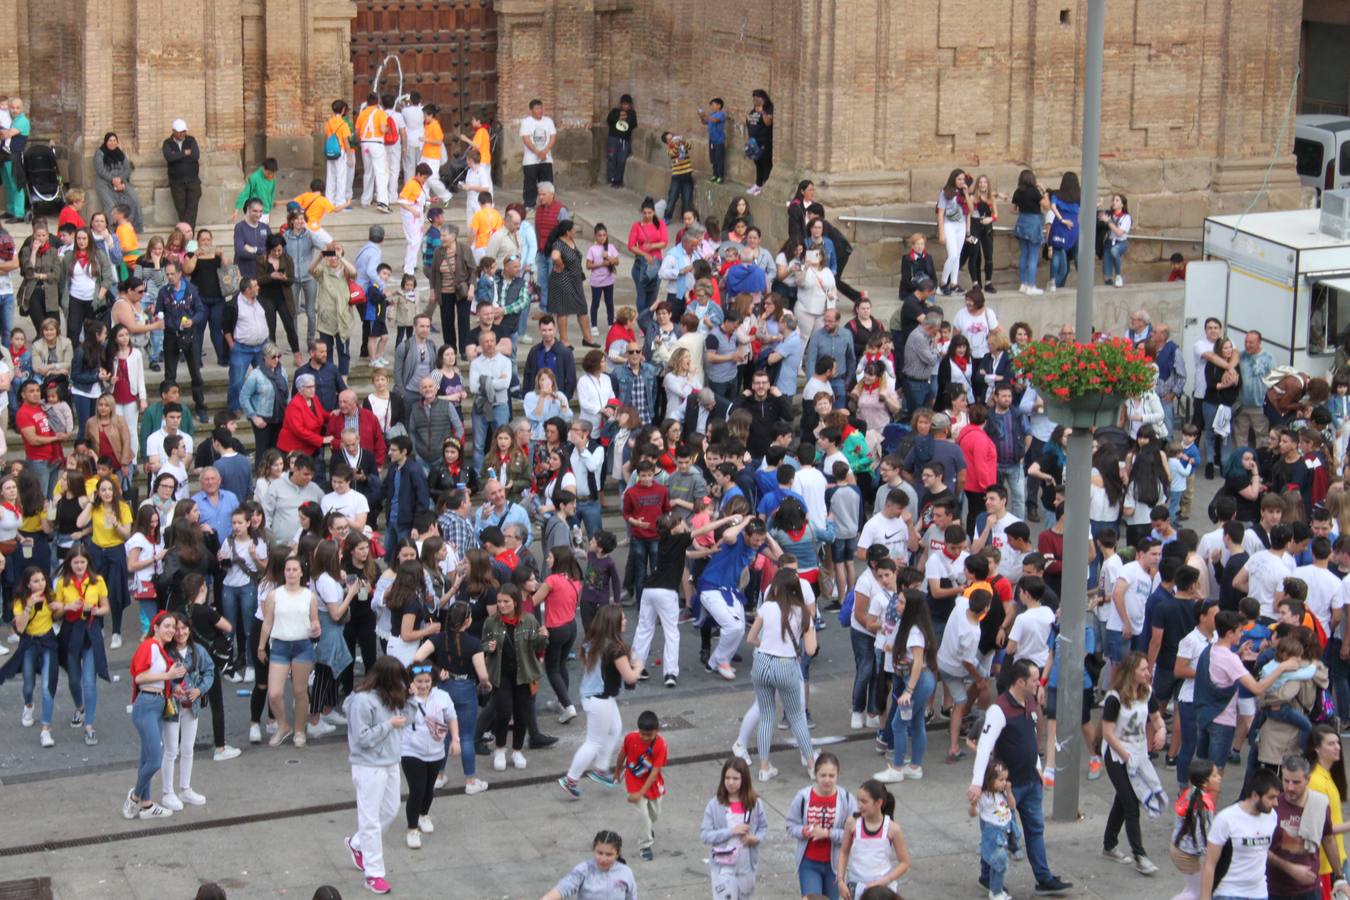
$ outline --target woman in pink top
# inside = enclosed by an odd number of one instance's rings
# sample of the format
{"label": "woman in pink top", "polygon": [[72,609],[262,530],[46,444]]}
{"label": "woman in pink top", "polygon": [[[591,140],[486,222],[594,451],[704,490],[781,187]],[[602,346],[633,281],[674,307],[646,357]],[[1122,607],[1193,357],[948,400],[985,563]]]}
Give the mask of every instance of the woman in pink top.
{"label": "woman in pink top", "polygon": [[644,332],[650,330],[650,308],[656,302],[659,285],[659,270],[663,251],[669,244],[669,235],[665,223],[655,215],[654,201],[649,196],[642,201],[640,218],[630,229],[627,242],[629,251],[635,257],[632,269],[632,277],[635,284],[637,297],[635,305],[639,311],[640,319]]}
{"label": "woman in pink top", "polygon": [[613,303],[615,276],[619,262],[619,252],[616,245],[610,242],[607,227],[602,223],[597,223],[594,229],[594,242],[585,256],[584,265],[589,274],[591,293],[590,319],[593,328],[598,328],[598,307],[603,298],[609,326],[614,323],[614,307]]}
{"label": "woman in pink top", "polygon": [[549,634],[545,657],[545,672],[558,700],[561,711],[558,721],[565,723],[578,715],[569,695],[569,679],[566,663],[577,637],[576,619],[581,587],[582,571],[569,546],[556,546],[547,551],[547,560],[549,575],[539,586],[534,595],[535,604],[544,606],[543,619]]}

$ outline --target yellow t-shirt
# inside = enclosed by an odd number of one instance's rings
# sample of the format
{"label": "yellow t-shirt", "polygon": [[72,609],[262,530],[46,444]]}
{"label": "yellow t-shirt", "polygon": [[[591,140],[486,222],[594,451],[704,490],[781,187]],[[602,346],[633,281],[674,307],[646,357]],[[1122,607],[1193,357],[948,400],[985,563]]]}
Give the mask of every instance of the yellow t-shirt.
{"label": "yellow t-shirt", "polygon": [[[1314,764],[1309,778],[1309,789],[1323,793],[1329,800],[1331,823],[1335,826],[1342,824],[1343,820],[1341,795],[1329,772],[1319,764]],[[1329,861],[1324,850],[1319,849],[1319,857],[1320,861],[1319,874],[1325,875],[1332,871]],[[1342,834],[1335,837],[1339,854],[1345,860],[1345,848]]]}
{"label": "yellow t-shirt", "polygon": [[[26,627],[22,633],[31,636],[37,637],[50,633],[53,627],[52,614],[49,602],[42,602],[35,607]],[[25,601],[17,598],[13,603],[12,608],[13,613],[16,618],[24,611]]]}
{"label": "yellow t-shirt", "polygon": [[444,136],[443,130],[438,120],[433,117],[426,122],[424,130],[421,158],[437,162],[441,161]]}
{"label": "yellow t-shirt", "polygon": [[333,115],[326,124],[324,133],[325,139],[330,136],[336,134],[338,138],[340,145],[344,152],[351,149],[352,132],[350,127],[341,115]]}
{"label": "yellow t-shirt", "polygon": [[102,577],[88,573],[85,580],[83,594],[74,581],[63,578],[57,580],[55,587],[55,599],[64,606],[67,617],[73,620],[79,616],[73,614],[96,609],[108,596],[106,584]]}
{"label": "yellow t-shirt", "polygon": [[490,164],[492,160],[489,131],[486,126],[480,126],[476,131],[472,139],[472,146],[478,149],[481,157],[480,162],[484,164]]}
{"label": "yellow t-shirt", "polygon": [[473,248],[478,249],[485,248],[490,238],[503,224],[503,217],[495,208],[483,206],[475,213],[467,226],[474,237]]}
{"label": "yellow t-shirt", "polygon": [[[93,544],[101,548],[108,548],[125,544],[125,539],[121,537],[113,527],[109,527],[105,522],[105,511],[101,507],[93,510],[91,519]],[[132,514],[129,505],[124,501],[119,501],[117,516],[118,521],[125,526],[130,526],[132,522]]]}
{"label": "yellow t-shirt", "polygon": [[409,201],[415,204],[421,200],[424,190],[423,185],[414,178],[410,178],[405,184],[401,190],[399,195],[399,199]]}
{"label": "yellow t-shirt", "polygon": [[360,141],[383,143],[385,132],[387,128],[387,114],[377,106],[369,106],[360,112],[356,121],[356,128]]}
{"label": "yellow t-shirt", "polygon": [[116,235],[123,253],[123,258],[129,263],[139,258],[141,254],[136,231],[130,222],[124,222],[116,227]]}
{"label": "yellow t-shirt", "polygon": [[334,206],[323,193],[310,191],[297,196],[293,200],[302,207],[308,227],[312,230],[319,230],[322,218],[334,210]]}

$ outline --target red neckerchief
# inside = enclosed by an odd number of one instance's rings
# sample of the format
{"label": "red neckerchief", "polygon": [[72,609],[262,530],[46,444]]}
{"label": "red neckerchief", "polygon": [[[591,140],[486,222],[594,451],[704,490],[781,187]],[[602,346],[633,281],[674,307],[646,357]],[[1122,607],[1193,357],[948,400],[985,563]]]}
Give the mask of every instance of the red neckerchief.
{"label": "red neckerchief", "polygon": [[447,470],[450,475],[457,477],[461,470],[460,461],[456,461],[455,463],[447,465]]}
{"label": "red neckerchief", "polygon": [[862,391],[865,393],[869,393],[878,392],[881,384],[880,379],[869,386],[865,381],[861,383]]}
{"label": "red neckerchief", "polygon": [[499,466],[504,469],[509,465],[511,457],[510,451],[503,455],[499,450],[496,454]]}
{"label": "red neckerchief", "polygon": [[0,503],[3,508],[11,510],[20,519],[24,518],[22,512],[18,506],[7,502]]}
{"label": "red neckerchief", "polygon": [[85,266],[90,266],[90,257],[87,251],[76,250],[75,253],[76,262]]}
{"label": "red neckerchief", "polygon": [[954,363],[964,372],[968,370],[970,358],[967,356],[953,356],[951,358]]}
{"label": "red neckerchief", "polygon": [[44,243],[38,247],[37,252],[39,256],[44,255],[49,251],[50,247],[50,241]]}
{"label": "red neckerchief", "polygon": [[501,620],[506,626],[514,627],[518,625],[520,621],[520,616],[518,613],[517,615],[510,617],[503,615],[501,616]]}
{"label": "red neckerchief", "polygon": [[800,541],[803,535],[805,534],[807,526],[803,525],[802,527],[793,531],[788,531],[787,534],[794,542]]}
{"label": "red neckerchief", "polygon": [[944,546],[943,551],[943,555],[946,556],[949,560],[954,561],[961,555],[961,551],[959,551],[955,554],[953,554]]}
{"label": "red neckerchief", "polygon": [[909,258],[913,261],[917,261],[927,256],[926,251],[922,254],[919,254],[917,251],[911,250],[909,254]]}

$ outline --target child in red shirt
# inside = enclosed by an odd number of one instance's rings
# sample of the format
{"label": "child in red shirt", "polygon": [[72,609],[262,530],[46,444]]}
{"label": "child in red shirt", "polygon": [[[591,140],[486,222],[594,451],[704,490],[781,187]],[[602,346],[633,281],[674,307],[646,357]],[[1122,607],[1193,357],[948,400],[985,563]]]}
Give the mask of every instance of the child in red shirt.
{"label": "child in red shirt", "polygon": [[659,817],[661,800],[666,792],[662,772],[668,760],[667,744],[659,732],[659,718],[655,712],[649,710],[641,713],[637,721],[637,730],[628,734],[622,742],[614,767],[614,778],[617,783],[621,771],[629,802],[637,807],[641,822],[639,848],[642,859],[649,861],[653,859],[654,825]]}

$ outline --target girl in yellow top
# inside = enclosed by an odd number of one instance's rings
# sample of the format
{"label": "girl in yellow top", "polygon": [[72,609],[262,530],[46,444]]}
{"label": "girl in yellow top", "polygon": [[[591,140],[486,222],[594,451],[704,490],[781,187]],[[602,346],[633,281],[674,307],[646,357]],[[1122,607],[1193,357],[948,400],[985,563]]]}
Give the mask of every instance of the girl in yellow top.
{"label": "girl in yellow top", "polygon": [[97,679],[110,680],[104,648],[102,623],[110,611],[107,585],[103,579],[93,574],[89,552],[83,543],[76,542],[68,551],[58,572],[54,586],[55,603],[63,610],[64,620],[58,642],[61,658],[66,669],[71,696],[76,709],[70,723],[73,728],[83,725],[85,743],[91,747],[98,742],[95,726],[97,706]]}
{"label": "girl in yellow top", "polygon": [[78,527],[92,526],[90,554],[94,570],[106,582],[111,610],[111,649],[121,647],[121,627],[123,613],[130,603],[125,542],[131,536],[132,514],[129,505],[122,500],[119,482],[109,475],[99,478],[92,501],[80,514],[77,520]]}
{"label": "girl in yellow top", "polygon": [[[1334,727],[1324,724],[1315,726],[1309,739],[1307,756],[1313,764],[1309,782],[1309,789],[1323,793],[1329,800],[1330,816],[1341,860],[1345,859],[1344,841],[1341,835],[1350,829],[1343,821],[1342,802],[1347,794],[1347,785],[1343,760],[1341,739]],[[1328,896],[1333,883],[1341,878],[1340,870],[1334,873],[1324,850],[1319,850],[1319,876],[1324,896]]]}
{"label": "girl in yellow top", "polygon": [[22,574],[20,591],[16,591],[12,607],[15,629],[21,636],[18,652],[0,670],[0,684],[22,671],[24,707],[21,720],[23,727],[31,727],[34,723],[33,696],[39,671],[42,679],[42,712],[40,742],[46,749],[55,745],[51,730],[57,681],[57,642],[53,627],[53,616],[62,614],[62,608],[48,592],[46,574],[31,566]]}

